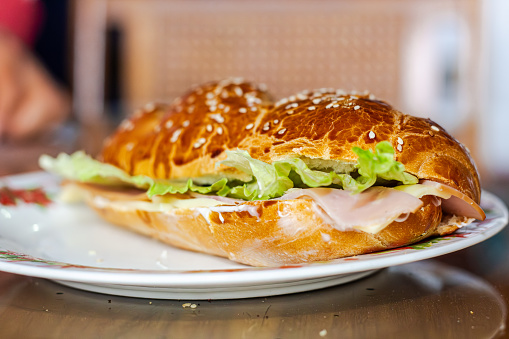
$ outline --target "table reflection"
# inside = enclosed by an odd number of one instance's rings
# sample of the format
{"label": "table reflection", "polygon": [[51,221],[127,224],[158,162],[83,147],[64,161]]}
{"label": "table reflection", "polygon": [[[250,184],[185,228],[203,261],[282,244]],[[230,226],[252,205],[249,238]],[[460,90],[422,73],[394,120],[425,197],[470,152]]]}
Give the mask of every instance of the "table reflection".
{"label": "table reflection", "polygon": [[100,333],[105,337],[138,337],[143,335],[153,337],[203,337],[206,333],[208,338],[252,338],[267,337],[276,338],[349,337],[370,338],[378,337],[477,338],[503,336],[507,311],[505,303],[497,290],[484,280],[465,271],[433,260],[387,268],[367,278],[348,284],[315,291],[283,296],[237,300],[223,300],[203,301],[138,299],[98,294],[73,289],[45,280],[0,273],[0,313],[2,317],[0,337],[27,336],[93,336]]}

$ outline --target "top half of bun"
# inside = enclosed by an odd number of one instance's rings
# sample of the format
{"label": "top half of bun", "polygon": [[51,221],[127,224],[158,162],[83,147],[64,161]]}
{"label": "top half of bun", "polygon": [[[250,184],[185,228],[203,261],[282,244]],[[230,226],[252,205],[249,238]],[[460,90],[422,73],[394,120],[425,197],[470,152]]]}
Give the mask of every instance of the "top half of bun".
{"label": "top half of bun", "polygon": [[242,149],[248,151],[252,157],[270,163],[274,161],[300,156],[312,169],[335,169],[339,166],[353,166],[358,156],[351,150],[354,146],[373,150],[378,142],[389,141],[395,150],[395,159],[404,164],[406,171],[418,177],[447,184],[467,195],[478,203],[480,199],[480,181],[474,162],[466,148],[433,121],[400,113],[388,104],[367,94],[349,94],[331,89],[305,91],[273,104],[265,88],[236,79],[210,83],[197,87],[176,100],[170,106],[150,104],[123,122],[117,130],[105,143],[101,156],[102,160],[117,166],[131,174],[170,179],[209,176],[241,176],[236,170],[216,165],[218,161],[226,158],[226,150]]}

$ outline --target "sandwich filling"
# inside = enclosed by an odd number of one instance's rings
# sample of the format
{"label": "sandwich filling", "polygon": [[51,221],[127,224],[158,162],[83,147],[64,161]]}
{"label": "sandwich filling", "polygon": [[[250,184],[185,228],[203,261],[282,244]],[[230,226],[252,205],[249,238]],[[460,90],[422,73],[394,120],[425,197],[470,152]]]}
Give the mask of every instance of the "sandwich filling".
{"label": "sandwich filling", "polygon": [[227,151],[227,158],[216,165],[233,167],[250,176],[251,180],[246,182],[238,179],[225,178],[206,184],[199,178],[186,178],[182,180],[156,179],[141,175],[132,176],[119,168],[96,160],[81,152],[77,152],[71,155],[61,154],[56,158],[41,156],[40,163],[42,168],[70,180],[88,184],[93,184],[118,190],[135,188],[145,193],[146,199],[127,199],[125,194],[121,197],[100,198],[94,203],[101,205],[113,204],[115,208],[132,208],[153,211],[164,211],[177,208],[204,208],[211,212],[219,206],[236,206],[247,201],[276,199],[280,200],[303,199],[312,199],[316,203],[317,213],[322,214],[323,218],[342,231],[354,229],[370,233],[377,233],[394,221],[403,220],[407,216],[422,207],[421,196],[432,195],[442,199],[437,199],[437,205],[444,199],[443,209],[452,213],[483,220],[484,214],[478,205],[462,193],[448,186],[433,182],[426,181],[419,183],[418,178],[405,171],[404,165],[394,159],[394,151],[389,142],[382,142],[376,145],[375,152],[358,148],[352,149],[358,156],[357,163],[350,167],[354,169],[346,174],[309,168],[304,159],[294,158],[277,161],[271,164],[252,158],[245,150]]}

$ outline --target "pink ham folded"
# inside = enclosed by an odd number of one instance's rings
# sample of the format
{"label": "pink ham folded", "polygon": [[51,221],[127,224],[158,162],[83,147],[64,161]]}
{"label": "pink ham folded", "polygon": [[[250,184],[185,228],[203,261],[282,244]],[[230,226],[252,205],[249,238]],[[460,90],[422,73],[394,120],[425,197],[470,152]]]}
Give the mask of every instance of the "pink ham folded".
{"label": "pink ham folded", "polygon": [[383,187],[373,187],[361,193],[355,194],[341,189],[323,188],[293,189],[278,199],[286,200],[302,198],[309,198],[313,199],[323,212],[322,214],[326,214],[332,226],[341,231],[356,229],[372,233],[376,233],[392,222],[403,216],[416,211],[423,205],[421,200],[409,194],[391,188]]}

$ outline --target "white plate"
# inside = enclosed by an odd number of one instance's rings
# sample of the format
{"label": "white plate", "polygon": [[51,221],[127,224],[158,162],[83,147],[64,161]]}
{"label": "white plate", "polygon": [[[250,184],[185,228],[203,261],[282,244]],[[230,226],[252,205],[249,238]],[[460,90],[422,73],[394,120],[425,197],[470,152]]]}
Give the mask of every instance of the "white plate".
{"label": "white plate", "polygon": [[[84,205],[71,205],[54,202],[45,207],[21,202],[14,206],[0,206],[0,270],[13,273],[55,280],[63,284],[90,291],[136,297],[171,299],[209,299],[242,298],[283,294],[312,290],[348,282],[365,276],[383,268],[435,257],[474,245],[496,234],[508,223],[508,210],[496,196],[484,191],[482,205],[488,217],[482,222],[475,222],[446,237],[436,238],[414,245],[392,250],[323,262],[274,268],[261,268],[245,266],[225,259],[173,248],[108,224],[100,219]],[[31,174],[1,178],[0,185],[22,189],[41,187],[52,197],[58,192],[58,178],[41,172]]]}

